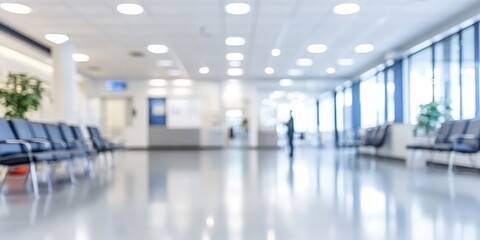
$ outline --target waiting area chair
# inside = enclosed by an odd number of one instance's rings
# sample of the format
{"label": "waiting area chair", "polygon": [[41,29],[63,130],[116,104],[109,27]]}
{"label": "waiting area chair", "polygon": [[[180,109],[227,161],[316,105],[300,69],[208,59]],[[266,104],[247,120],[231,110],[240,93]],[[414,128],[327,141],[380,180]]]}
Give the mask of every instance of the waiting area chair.
{"label": "waiting area chair", "polygon": [[[15,119],[7,120],[0,117],[0,164],[8,169],[14,167],[25,165],[29,165],[29,171],[27,175],[27,182],[32,184],[34,197],[39,199],[40,195],[39,186],[37,175],[37,166],[42,165],[48,172],[47,186],[50,193],[52,190],[52,177],[55,166],[61,163],[66,163],[68,174],[72,183],[76,183],[73,161],[78,159],[85,163],[85,174],[89,173],[90,169],[90,162],[96,159],[100,152],[93,147],[94,144],[89,144],[89,140],[83,137],[80,127],[76,126],[71,126],[61,123],[58,124],[31,122],[24,119]],[[113,151],[120,149],[120,146],[114,148],[112,144],[108,149],[113,156]],[[6,174],[0,182],[0,190],[1,190],[8,174]]]}

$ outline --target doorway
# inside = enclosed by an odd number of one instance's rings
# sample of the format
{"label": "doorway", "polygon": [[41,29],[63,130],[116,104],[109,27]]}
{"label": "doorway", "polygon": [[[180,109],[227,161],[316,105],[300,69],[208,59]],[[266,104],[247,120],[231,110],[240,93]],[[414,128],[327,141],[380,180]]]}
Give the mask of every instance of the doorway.
{"label": "doorway", "polygon": [[125,142],[125,129],[131,125],[132,121],[133,110],[132,99],[128,97],[116,97],[112,98],[102,98],[102,126],[103,134],[109,138],[116,142]]}

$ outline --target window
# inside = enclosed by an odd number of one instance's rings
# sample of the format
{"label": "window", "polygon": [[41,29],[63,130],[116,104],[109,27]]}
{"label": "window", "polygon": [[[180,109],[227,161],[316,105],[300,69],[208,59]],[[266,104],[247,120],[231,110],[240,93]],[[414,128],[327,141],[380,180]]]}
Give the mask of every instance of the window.
{"label": "window", "polygon": [[392,66],[391,68],[387,69],[386,78],[387,76],[386,82],[387,86],[387,121],[390,122],[394,122],[395,120],[395,81],[394,70]]}
{"label": "window", "polygon": [[337,123],[336,121],[337,127],[337,131],[339,132],[343,132],[344,130],[344,96],[343,91],[338,91],[336,94],[336,111]]}
{"label": "window", "polygon": [[385,123],[385,90],[384,79],[383,77],[377,78],[377,75],[360,82],[360,97],[361,119],[361,127],[364,128],[375,126]]}
{"label": "window", "polygon": [[433,99],[433,83],[432,79],[433,75],[432,66],[432,49],[433,48],[429,47],[411,56],[409,60],[410,71],[409,74],[409,90],[410,104],[409,108],[410,112],[410,123],[416,123],[416,117],[419,111],[419,105],[424,104],[430,103]]}
{"label": "window", "polygon": [[473,26],[462,31],[462,38],[461,45],[462,43],[461,76],[461,119],[467,119],[474,118],[476,114],[475,79],[475,31]]}
{"label": "window", "polygon": [[331,94],[325,94],[320,98],[319,103],[319,120],[320,118],[319,126],[320,132],[326,133],[335,131],[334,130],[334,119],[333,115],[334,111],[334,102],[333,95]]}

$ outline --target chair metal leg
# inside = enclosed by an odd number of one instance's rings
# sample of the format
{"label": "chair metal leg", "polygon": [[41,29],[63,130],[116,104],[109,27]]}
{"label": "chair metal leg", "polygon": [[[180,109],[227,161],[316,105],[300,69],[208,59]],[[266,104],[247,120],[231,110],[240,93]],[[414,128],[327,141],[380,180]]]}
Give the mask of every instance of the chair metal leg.
{"label": "chair metal leg", "polygon": [[76,179],[74,170],[73,161],[74,160],[69,160],[67,164],[67,168],[69,175],[71,183],[76,183]]}
{"label": "chair metal leg", "polygon": [[0,187],[0,193],[4,192],[3,191],[3,187],[5,183],[8,173],[9,169],[8,167],[5,167],[3,172],[2,170],[1,173],[0,180],[1,178]]}
{"label": "chair metal leg", "polygon": [[46,180],[47,185],[48,193],[52,193],[53,191],[53,173],[52,166],[46,162],[45,167],[47,169],[46,174],[47,179]]}
{"label": "chair metal leg", "polygon": [[33,192],[34,192],[34,196],[36,199],[40,198],[38,182],[36,170],[36,167],[34,163],[30,163],[30,175],[29,173],[32,182]]}
{"label": "chair metal leg", "polygon": [[473,154],[468,154],[469,156],[469,160],[472,167],[476,168],[476,164],[474,159],[473,156],[474,158]]}
{"label": "chair metal leg", "polygon": [[453,167],[455,155],[455,152],[453,151],[451,152],[450,153],[448,166],[448,170],[449,174],[453,173]]}

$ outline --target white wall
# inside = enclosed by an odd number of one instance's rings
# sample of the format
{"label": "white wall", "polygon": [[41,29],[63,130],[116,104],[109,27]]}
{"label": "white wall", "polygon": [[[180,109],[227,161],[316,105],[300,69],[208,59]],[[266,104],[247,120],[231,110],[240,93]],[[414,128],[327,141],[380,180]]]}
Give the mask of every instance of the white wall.
{"label": "white wall", "polygon": [[[45,52],[33,47],[5,34],[0,33],[0,82],[5,82],[9,72],[20,73],[26,73],[39,79],[44,82],[47,92],[38,111],[28,113],[26,118],[36,121],[54,121],[54,114],[55,110],[52,106],[53,97],[52,88],[52,84],[53,72],[52,61],[49,55]],[[96,124],[98,121],[93,120],[92,116],[94,111],[89,104],[88,92],[89,86],[93,80],[79,74],[77,74],[77,82],[78,86],[75,93],[76,102],[77,118],[71,123],[84,125],[87,124]],[[4,116],[4,108],[0,105],[0,116]]]}
{"label": "white wall", "polygon": [[[167,129],[199,129],[201,134],[201,146],[219,146],[218,133],[223,134],[223,121],[221,109],[220,88],[219,84],[210,82],[203,82],[195,81],[191,87],[150,87],[147,80],[131,80],[127,81],[127,90],[123,92],[110,92],[105,90],[104,86],[106,81],[100,81],[97,87],[99,96],[103,99],[115,97],[128,97],[133,100],[133,104],[136,114],[133,118],[130,126],[125,129],[125,144],[129,147],[138,147],[143,148],[149,146],[148,98],[166,98],[167,110]],[[191,110],[185,113],[186,108]]]}

